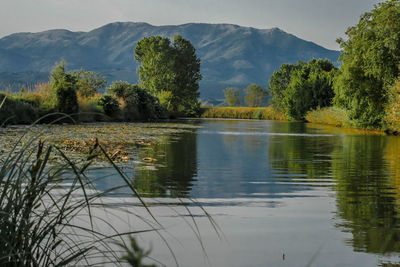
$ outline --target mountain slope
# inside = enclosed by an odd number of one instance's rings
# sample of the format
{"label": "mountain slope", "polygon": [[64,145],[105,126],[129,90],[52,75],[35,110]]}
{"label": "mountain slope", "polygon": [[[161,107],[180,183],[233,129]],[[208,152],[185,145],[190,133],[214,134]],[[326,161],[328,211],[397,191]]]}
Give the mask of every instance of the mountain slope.
{"label": "mountain slope", "polygon": [[136,71],[138,65],[133,56],[133,50],[140,39],[147,36],[158,35],[170,37],[179,34],[191,41],[197,50],[197,54],[201,59],[201,71],[203,75],[200,90],[202,99],[222,97],[222,90],[229,86],[242,88],[253,82],[266,86],[270,75],[284,63],[294,63],[300,60],[308,61],[312,58],[327,58],[336,62],[339,55],[338,51],[328,50],[311,42],[305,41],[276,28],[264,30],[227,24],[187,24],[175,26],[153,26],[146,23],[118,22],[109,24],[89,32],[73,32],[65,30],[53,30],[36,33],[19,33],[10,35],[0,39],[0,85],[13,84],[7,77],[13,77],[10,72],[18,73],[20,80],[24,73],[29,73],[29,84],[33,83],[32,72],[38,72],[38,82],[42,79],[44,73],[48,73],[55,63],[63,59],[67,62],[67,69],[75,69],[82,68],[99,72],[107,76],[109,80],[126,80],[130,82],[136,82],[138,77]]}

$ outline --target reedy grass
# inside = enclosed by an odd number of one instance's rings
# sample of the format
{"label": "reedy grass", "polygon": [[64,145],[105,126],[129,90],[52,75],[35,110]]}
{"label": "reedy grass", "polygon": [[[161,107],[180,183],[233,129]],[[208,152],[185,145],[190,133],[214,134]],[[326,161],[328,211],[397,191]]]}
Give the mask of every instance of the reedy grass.
{"label": "reedy grass", "polygon": [[254,108],[252,107],[219,107],[215,108],[207,108],[204,112],[201,117],[204,118],[219,118],[242,119],[248,119],[269,120],[287,120],[286,116],[282,113],[275,110],[271,107]]}
{"label": "reedy grass", "polygon": [[[16,145],[22,140],[23,136],[16,143],[5,158],[0,159],[0,266],[43,266],[100,265],[111,263],[118,266],[125,260],[121,258],[121,253],[114,244],[120,244],[124,249],[128,248],[125,242],[126,237],[140,233],[151,231],[155,231],[168,248],[177,266],[178,262],[164,235],[165,230],[152,213],[149,207],[132,185],[132,181],[128,177],[116,164],[97,140],[87,156],[79,162],[72,161],[55,145],[45,145],[39,133],[20,146]],[[142,230],[126,232],[121,232],[114,226],[92,212],[93,209],[103,208],[105,210],[111,206],[101,201],[103,197],[122,188],[127,188],[140,202],[151,218],[145,218],[126,209],[120,209],[126,214],[132,216],[145,223],[148,227]],[[103,191],[97,191],[93,179],[88,177],[86,173],[95,159],[102,153],[116,171],[115,179],[120,178],[124,183],[120,186],[111,187]],[[181,216],[194,232],[206,255],[197,224],[188,207],[184,204],[188,213],[192,218],[194,226]],[[98,223],[105,225],[111,230],[113,234],[105,234],[95,228]],[[202,209],[213,227],[218,232],[218,227],[208,213]],[[51,161],[53,153],[59,155],[64,161]],[[148,256],[148,252],[141,255],[137,255],[138,259]],[[69,116],[64,116],[58,120],[62,120]],[[172,212],[180,213],[171,208]]]}
{"label": "reedy grass", "polygon": [[349,118],[348,113],[346,110],[336,107],[326,107],[324,108],[319,108],[315,110],[313,110],[307,113],[305,118],[308,122],[322,124],[332,125],[338,127],[351,127],[352,125],[351,121]]}

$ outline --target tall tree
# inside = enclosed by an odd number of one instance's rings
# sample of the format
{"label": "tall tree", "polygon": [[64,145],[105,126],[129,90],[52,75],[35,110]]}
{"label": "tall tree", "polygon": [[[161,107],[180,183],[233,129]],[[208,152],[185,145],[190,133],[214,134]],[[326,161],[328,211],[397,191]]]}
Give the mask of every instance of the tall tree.
{"label": "tall tree", "polygon": [[333,85],[333,81],[336,71],[336,69],[333,64],[328,60],[314,59],[306,64],[302,65],[301,69],[296,69],[292,72],[290,82],[284,93],[283,103],[285,112],[288,118],[296,120],[303,120],[307,112],[318,107],[323,107],[330,106],[334,96]]}
{"label": "tall tree", "polygon": [[284,93],[290,83],[291,79],[291,75],[293,71],[297,69],[301,69],[301,68],[305,63],[299,60],[298,64],[282,64],[279,70],[274,72],[269,81],[269,91],[271,95],[271,103],[274,108],[279,111],[284,112],[285,108],[283,103],[284,99]]}
{"label": "tall tree", "polygon": [[360,19],[357,25],[349,28],[346,32],[347,40],[339,39],[338,41],[342,50],[342,54],[340,58],[342,65],[339,75],[335,83],[335,97],[334,101],[335,105],[346,108],[350,111],[350,118],[360,126],[367,127],[382,127],[387,100],[387,93],[400,73],[400,0],[389,0],[382,3],[377,4],[371,12],[366,12]]}
{"label": "tall tree", "polygon": [[189,41],[178,35],[176,35],[172,44],[169,38],[157,36],[144,38],[138,42],[135,51],[135,58],[141,65],[138,70],[139,74],[140,85],[147,90],[154,96],[161,98],[161,102],[172,112],[181,111],[187,111],[198,106],[199,88],[199,81],[202,77],[200,73],[200,59],[196,57],[195,49]]}
{"label": "tall tree", "polygon": [[80,69],[80,70],[73,71],[72,74],[76,76],[77,80],[77,91],[80,96],[85,97],[89,97],[93,96],[101,90],[105,88],[107,82],[104,76],[98,73],[91,71],[85,71],[84,69]]}
{"label": "tall tree", "polygon": [[51,86],[56,94],[56,107],[58,111],[64,113],[69,114],[73,114],[79,112],[79,105],[77,99],[77,79],[74,75],[65,72],[65,63],[66,62],[62,61],[54,67],[51,73]]}
{"label": "tall tree", "polygon": [[240,104],[240,96],[239,89],[237,88],[227,88],[222,92],[224,92],[225,100],[226,103],[231,107],[235,106],[239,106]]}
{"label": "tall tree", "polygon": [[246,104],[251,107],[259,107],[261,106],[263,101],[268,94],[265,88],[262,87],[256,84],[252,84],[245,88],[245,95],[246,93],[245,100]]}

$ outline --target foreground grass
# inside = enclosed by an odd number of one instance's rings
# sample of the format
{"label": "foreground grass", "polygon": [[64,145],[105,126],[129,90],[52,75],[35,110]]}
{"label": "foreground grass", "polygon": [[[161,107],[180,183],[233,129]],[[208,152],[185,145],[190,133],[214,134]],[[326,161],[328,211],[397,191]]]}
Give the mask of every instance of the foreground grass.
{"label": "foreground grass", "polygon": [[250,107],[218,107],[216,108],[205,108],[205,109],[201,117],[204,118],[219,118],[242,119],[247,119],[268,120],[287,120],[285,114],[278,112],[271,107],[252,108]]}

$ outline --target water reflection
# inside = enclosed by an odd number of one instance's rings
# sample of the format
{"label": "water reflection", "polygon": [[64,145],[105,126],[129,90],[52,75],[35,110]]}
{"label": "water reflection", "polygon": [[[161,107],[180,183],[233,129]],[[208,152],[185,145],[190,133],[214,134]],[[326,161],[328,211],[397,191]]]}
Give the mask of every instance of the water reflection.
{"label": "water reflection", "polygon": [[[400,239],[398,205],[399,198],[395,195],[398,190],[398,186],[392,182],[397,180],[391,176],[394,161],[399,152],[393,153],[393,147],[398,147],[398,139],[376,136],[344,136],[340,145],[333,151],[333,157],[332,168],[334,177],[337,179],[337,200],[338,216],[344,221],[338,224],[339,228],[352,234],[352,239],[349,241],[356,251],[362,251],[374,253],[400,252]],[[388,164],[388,158],[392,164]]]}
{"label": "water reflection", "polygon": [[143,166],[134,172],[134,185],[143,195],[151,197],[188,197],[197,173],[197,140],[195,130],[193,132],[184,134],[180,136],[169,136],[162,144],[158,144],[143,150],[139,151],[138,159],[149,158],[156,160],[154,166],[156,170]]}
{"label": "water reflection", "polygon": [[[207,205],[222,207],[229,206],[273,208],[285,206],[291,200],[301,199],[310,210],[316,201],[326,204],[333,203],[332,208],[319,216],[325,216],[329,226],[324,231],[333,230],[347,236],[346,244],[354,250],[376,254],[395,253],[400,252],[400,230],[399,226],[400,196],[400,138],[374,135],[365,135],[350,130],[296,123],[253,121],[201,121],[202,128],[176,136],[168,136],[164,143],[139,151],[138,158],[150,157],[158,160],[154,164],[155,170],[139,167],[133,171],[134,184],[143,195],[154,197],[189,197],[209,199]],[[251,206],[247,200],[254,200]],[[264,225],[264,220],[258,225]]]}
{"label": "water reflection", "polygon": [[[308,186],[322,186],[325,181],[330,183],[331,173],[330,167],[331,165],[331,153],[334,149],[336,143],[340,136],[332,136],[328,135],[315,137],[303,136],[282,135],[273,137],[269,145],[268,154],[271,163],[270,166],[274,173],[276,179],[289,182],[294,178],[306,181]],[[306,133],[313,134],[313,129],[306,128],[306,124],[292,123],[284,124],[272,124],[271,130],[274,132],[296,133]]]}

